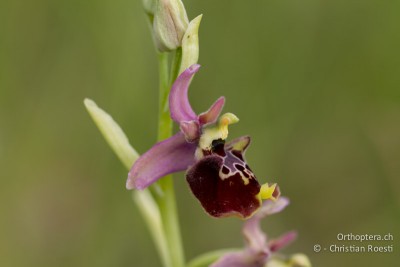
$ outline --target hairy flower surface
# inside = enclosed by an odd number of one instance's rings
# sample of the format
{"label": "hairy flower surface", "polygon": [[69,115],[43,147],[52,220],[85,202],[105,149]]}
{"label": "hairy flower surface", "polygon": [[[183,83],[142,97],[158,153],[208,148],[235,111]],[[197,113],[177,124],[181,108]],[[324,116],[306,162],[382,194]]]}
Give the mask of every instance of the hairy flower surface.
{"label": "hairy flower surface", "polygon": [[267,237],[260,228],[260,223],[263,218],[269,215],[280,212],[289,204],[289,200],[285,197],[281,197],[274,202],[270,200],[265,201],[257,213],[244,223],[243,232],[246,245],[244,250],[235,252],[228,253],[221,257],[217,262],[213,263],[210,267],[263,267],[268,261],[273,253],[279,250],[293,241],[296,237],[296,232],[289,232],[274,240],[268,241]]}
{"label": "hairy flower surface", "polygon": [[250,137],[246,136],[238,138],[227,143],[225,141],[228,136],[228,125],[238,122],[238,118],[233,113],[226,113],[219,117],[225,102],[225,98],[221,97],[205,112],[198,115],[193,111],[188,99],[188,91],[189,85],[195,73],[199,70],[200,66],[196,64],[186,69],[176,80],[171,89],[169,97],[169,103],[171,118],[180,125],[180,131],[170,138],[156,144],[136,161],[128,175],[127,189],[143,189],[167,174],[187,170],[186,179],[192,191],[207,213],[215,217],[237,216],[243,218],[248,218],[261,207],[262,199],[275,199],[280,195],[276,184],[271,185],[265,184],[261,186],[250,168],[245,161],[244,154],[250,143]]}

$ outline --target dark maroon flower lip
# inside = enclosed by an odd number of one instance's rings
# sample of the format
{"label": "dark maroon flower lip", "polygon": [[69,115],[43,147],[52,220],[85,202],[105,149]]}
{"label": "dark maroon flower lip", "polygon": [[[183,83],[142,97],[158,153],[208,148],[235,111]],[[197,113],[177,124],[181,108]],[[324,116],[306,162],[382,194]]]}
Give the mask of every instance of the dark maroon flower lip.
{"label": "dark maroon flower lip", "polygon": [[194,74],[198,72],[200,65],[195,64],[181,73],[172,86],[169,98],[169,105],[171,118],[180,125],[180,131],[173,136],[156,144],[139,158],[134,164],[129,172],[126,187],[130,189],[144,189],[166,175],[176,172],[187,170],[186,178],[192,192],[199,201],[207,213],[215,217],[237,216],[243,218],[247,218],[253,215],[260,207],[263,199],[276,199],[279,194],[276,185],[269,186],[268,184],[260,185],[244,158],[244,154],[250,143],[250,137],[244,136],[225,144],[228,133],[228,125],[238,122],[238,118],[233,113],[226,113],[220,117],[226,98],[221,97],[216,100],[207,111],[198,115],[193,111],[188,98],[188,89]]}
{"label": "dark maroon flower lip", "polygon": [[189,185],[193,193],[199,201],[207,213],[215,217],[219,217],[236,216],[242,218],[250,217],[261,206],[261,200],[258,196],[260,191],[260,186],[255,176],[244,160],[244,153],[250,142],[250,137],[246,136],[234,140],[226,145],[224,140],[220,139],[212,141],[212,149],[205,157],[198,161],[187,171],[186,178]]}

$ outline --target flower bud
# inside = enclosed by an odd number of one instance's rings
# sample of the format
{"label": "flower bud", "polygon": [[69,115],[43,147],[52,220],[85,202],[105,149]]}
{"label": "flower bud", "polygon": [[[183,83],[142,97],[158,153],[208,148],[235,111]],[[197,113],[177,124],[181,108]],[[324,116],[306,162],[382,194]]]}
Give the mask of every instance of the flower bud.
{"label": "flower bud", "polygon": [[180,69],[179,73],[182,73],[186,69],[192,65],[198,63],[199,53],[199,43],[198,32],[202,16],[203,15],[199,15],[189,23],[189,25],[183,37],[182,42],[182,57]]}
{"label": "flower bud", "polygon": [[156,45],[159,51],[163,52],[168,51],[174,50],[181,46],[182,40],[187,28],[189,23],[185,8],[181,0],[158,0],[154,16],[153,27],[154,37]]}

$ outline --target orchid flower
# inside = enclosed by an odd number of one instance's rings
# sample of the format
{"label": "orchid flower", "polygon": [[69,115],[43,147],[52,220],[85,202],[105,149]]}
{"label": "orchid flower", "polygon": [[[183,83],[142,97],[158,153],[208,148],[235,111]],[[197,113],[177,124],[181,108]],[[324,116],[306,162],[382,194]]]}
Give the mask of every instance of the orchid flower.
{"label": "orchid flower", "polygon": [[277,239],[269,241],[267,240],[267,236],[261,231],[260,224],[261,220],[268,215],[280,212],[289,204],[289,200],[285,197],[281,197],[275,201],[268,200],[264,202],[262,206],[255,215],[244,223],[243,232],[246,244],[245,250],[227,253],[209,267],[263,267],[271,257],[271,254],[286,246],[296,238],[296,232],[289,232],[285,234]]}
{"label": "orchid flower", "polygon": [[263,199],[276,199],[279,195],[278,187],[274,184],[269,187],[268,183],[261,186],[258,182],[254,174],[244,159],[244,154],[250,143],[250,136],[244,136],[225,143],[228,136],[228,125],[238,122],[238,118],[233,113],[226,113],[219,117],[225,102],[225,98],[221,97],[205,112],[198,115],[193,111],[188,99],[188,93],[189,85],[195,73],[199,70],[200,65],[194,64],[182,72],[172,86],[169,97],[169,105],[171,118],[180,125],[180,131],[173,136],[156,144],[135,162],[129,173],[126,185],[128,189],[144,189],[166,175],[176,172],[187,170],[186,179],[191,190],[208,214],[215,217],[237,216],[241,218],[247,218],[251,216],[261,207]]}

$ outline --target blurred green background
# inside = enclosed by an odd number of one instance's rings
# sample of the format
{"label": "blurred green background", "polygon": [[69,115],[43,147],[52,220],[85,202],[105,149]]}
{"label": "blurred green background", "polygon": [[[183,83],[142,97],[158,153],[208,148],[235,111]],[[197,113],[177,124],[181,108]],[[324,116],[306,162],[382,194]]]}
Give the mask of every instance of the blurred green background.
{"label": "blurred green background", "polygon": [[[247,154],[248,162],[261,182],[276,181],[292,203],[284,212],[269,218],[263,222],[264,229],[273,237],[293,228],[299,231],[299,239],[285,250],[285,254],[300,252],[308,254],[315,266],[397,266],[399,252],[400,200],[400,1],[255,0],[251,1],[215,0],[186,0],[185,4],[190,18],[204,14],[200,32],[200,62],[203,66],[190,88],[190,99],[196,111],[204,111],[220,94],[227,97],[226,111],[234,112],[242,121],[231,127],[230,137],[249,134],[254,140]],[[91,97],[121,124],[135,148],[141,153],[150,147],[156,138],[157,100],[157,63],[146,19],[139,0],[92,1],[70,0],[2,0],[0,4],[0,164],[1,172],[0,203],[0,266],[160,266],[159,260],[145,225],[125,186],[127,172],[108,147],[84,109],[83,98]],[[241,221],[234,219],[218,220],[208,217],[188,190],[183,174],[177,174],[175,178],[186,253],[188,258],[213,249],[242,246]],[[327,252],[313,253],[314,244],[328,245],[360,244],[356,242],[337,242],[337,233],[379,234],[392,233],[394,237],[395,253],[336,254]]]}

